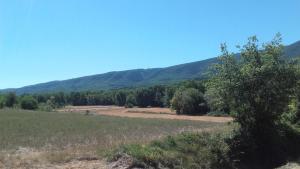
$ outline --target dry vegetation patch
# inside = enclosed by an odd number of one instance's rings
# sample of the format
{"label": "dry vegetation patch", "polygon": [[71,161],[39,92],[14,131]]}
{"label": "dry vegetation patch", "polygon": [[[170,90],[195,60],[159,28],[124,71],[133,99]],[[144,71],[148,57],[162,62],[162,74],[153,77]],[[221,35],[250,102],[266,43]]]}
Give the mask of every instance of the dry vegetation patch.
{"label": "dry vegetation patch", "polygon": [[89,111],[92,114],[94,114],[112,116],[126,117],[135,118],[158,119],[162,119],[183,120],[200,121],[215,122],[221,122],[219,123],[229,122],[233,120],[231,117],[223,117],[201,116],[196,116],[180,115],[176,115],[176,113],[168,108],[128,108],[113,106],[68,106],[63,109],[57,110],[60,112],[75,112],[80,113]]}
{"label": "dry vegetation patch", "polygon": [[174,135],[186,131],[191,131],[208,130],[215,127],[225,126],[222,123],[182,120],[154,119],[121,117],[97,115],[86,115],[79,113],[69,113],[49,112],[29,111],[8,109],[0,110],[0,168],[42,168],[81,168],[81,166],[91,166],[90,168],[97,166],[106,166],[102,159],[104,154],[109,150],[125,144],[140,143],[144,144],[154,140],[159,139],[168,135]]}

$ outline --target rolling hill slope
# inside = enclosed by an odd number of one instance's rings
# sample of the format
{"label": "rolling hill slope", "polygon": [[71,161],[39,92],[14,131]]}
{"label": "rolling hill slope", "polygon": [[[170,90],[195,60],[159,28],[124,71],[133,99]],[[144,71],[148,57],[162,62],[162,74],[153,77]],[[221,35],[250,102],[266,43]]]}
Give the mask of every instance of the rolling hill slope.
{"label": "rolling hill slope", "polygon": [[[202,78],[207,71],[208,67],[212,64],[217,62],[217,58],[212,58],[206,60],[183,64],[164,68],[144,69],[139,69],[123,71],[110,72],[102,74],[83,77],[61,81],[55,81],[34,85],[24,87],[16,89],[8,89],[2,90],[2,92],[13,91],[19,94],[26,93],[35,93],[63,91],[68,92],[73,91],[96,90],[103,90],[119,88],[127,87],[140,86],[144,86],[158,84],[166,84],[178,81],[198,78]],[[285,47],[284,52],[284,57],[292,58],[300,56],[300,41],[297,42]]]}

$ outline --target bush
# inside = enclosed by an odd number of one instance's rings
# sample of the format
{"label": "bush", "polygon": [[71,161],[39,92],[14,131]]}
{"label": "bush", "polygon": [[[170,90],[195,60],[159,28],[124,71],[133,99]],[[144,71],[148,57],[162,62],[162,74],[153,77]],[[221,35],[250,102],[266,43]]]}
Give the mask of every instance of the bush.
{"label": "bush", "polygon": [[228,146],[225,141],[228,135],[224,134],[194,133],[184,133],[174,137],[170,136],[165,139],[161,141],[154,141],[147,145],[130,145],[124,146],[116,151],[114,155],[110,159],[117,160],[124,155],[128,155],[133,157],[134,161],[131,167],[150,168],[171,168],[204,169],[228,169],[233,168],[229,160],[228,155]]}
{"label": "bush", "polygon": [[38,103],[36,99],[35,99],[31,96],[23,96],[25,97],[21,98],[21,108],[23,109],[30,110],[34,110],[38,108]]}
{"label": "bush", "polygon": [[204,114],[208,112],[208,108],[205,101],[202,93],[196,89],[192,88],[186,88],[188,89],[182,88],[178,90],[177,90],[172,100],[171,101],[171,107],[175,110],[177,114],[184,114],[195,115]]}

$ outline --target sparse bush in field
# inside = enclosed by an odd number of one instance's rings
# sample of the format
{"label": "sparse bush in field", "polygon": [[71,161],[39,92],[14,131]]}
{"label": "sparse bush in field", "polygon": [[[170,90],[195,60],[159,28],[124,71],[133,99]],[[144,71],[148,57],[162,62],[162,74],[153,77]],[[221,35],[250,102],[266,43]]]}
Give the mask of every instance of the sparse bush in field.
{"label": "sparse bush in field", "polygon": [[177,114],[181,114],[198,115],[204,114],[208,112],[208,108],[204,99],[203,95],[199,90],[192,88],[181,88],[175,92],[173,99],[171,101],[171,107],[175,110]]}
{"label": "sparse bush in field", "polygon": [[37,109],[38,107],[38,103],[36,99],[35,99],[31,96],[25,96],[21,98],[21,102],[20,104],[22,109],[33,110]]}
{"label": "sparse bush in field", "polygon": [[185,133],[174,137],[170,136],[161,141],[155,141],[149,144],[145,145],[130,145],[124,146],[117,150],[110,160],[117,160],[124,155],[128,155],[133,157],[134,161],[131,167],[151,168],[155,168],[159,169],[165,168],[176,169],[174,168],[196,169],[229,169],[233,168],[227,154],[229,150],[229,148],[225,141],[227,137],[226,135],[217,134],[201,133]]}

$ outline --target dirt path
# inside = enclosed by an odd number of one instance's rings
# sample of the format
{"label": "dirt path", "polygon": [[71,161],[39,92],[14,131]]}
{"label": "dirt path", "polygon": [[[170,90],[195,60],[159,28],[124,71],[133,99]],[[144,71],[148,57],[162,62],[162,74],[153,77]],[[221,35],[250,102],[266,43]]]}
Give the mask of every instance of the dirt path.
{"label": "dirt path", "polygon": [[183,120],[203,121],[214,122],[229,122],[233,120],[231,117],[223,117],[201,116],[194,116],[180,115],[176,115],[176,113],[167,108],[128,108],[113,106],[68,106],[63,109],[58,110],[58,111],[63,112],[76,112],[80,113],[90,111],[88,112],[100,115],[117,116],[121,117],[142,118],[166,119]]}

